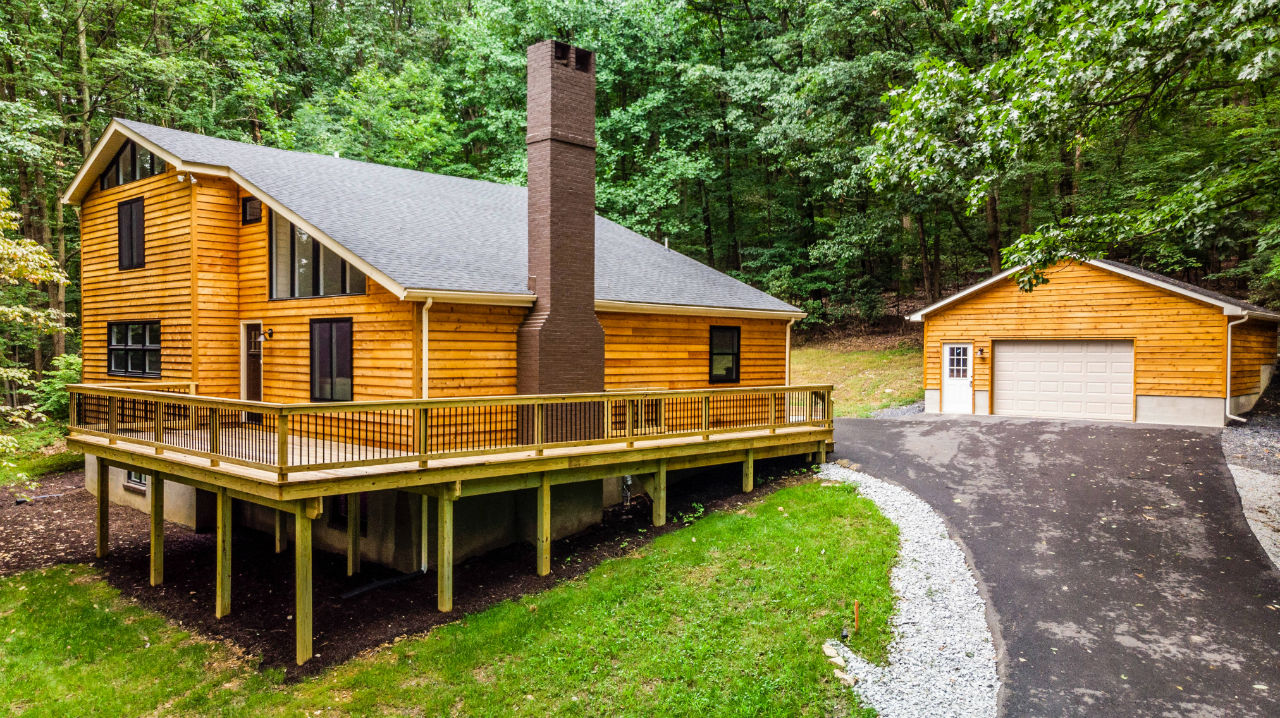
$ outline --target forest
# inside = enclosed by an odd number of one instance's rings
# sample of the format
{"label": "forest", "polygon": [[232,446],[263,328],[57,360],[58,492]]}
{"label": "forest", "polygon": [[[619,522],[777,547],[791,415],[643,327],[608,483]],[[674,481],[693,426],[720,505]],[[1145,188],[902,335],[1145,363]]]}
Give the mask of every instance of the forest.
{"label": "forest", "polygon": [[111,117],[124,117],[232,139],[506,183],[524,182],[524,47],[551,36],[598,52],[598,204],[600,213],[807,310],[807,327],[874,323],[906,301],[927,302],[1004,268],[1027,266],[1015,276],[1029,291],[1044,277],[1038,271],[1062,257],[1113,257],[1273,306],[1280,302],[1280,94],[1280,0],[1205,2],[1130,0],[813,0],[5,0],[0,6],[0,377],[10,390],[68,366],[54,358],[77,352],[78,217],[57,199]]}

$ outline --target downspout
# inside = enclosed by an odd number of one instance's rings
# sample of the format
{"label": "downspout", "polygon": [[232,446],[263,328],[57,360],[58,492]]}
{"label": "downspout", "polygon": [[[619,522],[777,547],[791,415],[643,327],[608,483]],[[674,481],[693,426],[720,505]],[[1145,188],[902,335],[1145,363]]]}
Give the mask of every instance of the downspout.
{"label": "downspout", "polygon": [[791,366],[790,362],[791,352],[791,329],[796,320],[795,318],[791,318],[788,322],[786,329],[785,375],[784,378],[784,384],[789,386],[791,383]]}
{"label": "downspout", "polygon": [[1249,321],[1251,314],[1246,311],[1243,317],[1233,322],[1228,322],[1226,328],[1226,374],[1225,381],[1226,387],[1224,411],[1226,419],[1239,421],[1243,423],[1248,419],[1239,416],[1233,415],[1230,410],[1232,375],[1232,331],[1234,326]]}

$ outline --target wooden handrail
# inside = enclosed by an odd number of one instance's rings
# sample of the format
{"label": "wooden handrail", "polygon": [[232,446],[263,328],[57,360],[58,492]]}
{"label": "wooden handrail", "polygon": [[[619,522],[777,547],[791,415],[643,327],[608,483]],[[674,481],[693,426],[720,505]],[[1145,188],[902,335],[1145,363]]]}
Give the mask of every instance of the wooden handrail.
{"label": "wooden handrail", "polygon": [[220,462],[268,468],[283,482],[290,472],[417,461],[423,467],[435,459],[528,451],[540,456],[549,449],[621,443],[629,447],[644,441],[693,437],[709,440],[716,435],[758,429],[773,432],[785,427],[831,427],[831,385],[770,386],[549,395],[532,395],[287,404],[212,397],[128,387],[78,384],[69,386],[76,408],[70,431],[150,446],[158,453],[173,450],[207,458],[214,467]]}

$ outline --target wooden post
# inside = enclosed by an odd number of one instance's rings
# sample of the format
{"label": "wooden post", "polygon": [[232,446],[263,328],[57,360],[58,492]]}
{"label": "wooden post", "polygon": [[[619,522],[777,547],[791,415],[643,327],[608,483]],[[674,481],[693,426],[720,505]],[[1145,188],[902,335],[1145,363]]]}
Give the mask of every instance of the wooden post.
{"label": "wooden post", "polygon": [[742,490],[747,493],[752,492],[754,487],[754,449],[748,449],[743,463],[742,472]]}
{"label": "wooden post", "polygon": [[818,464],[826,463],[826,444],[825,440],[821,440],[818,442],[816,455]]}
{"label": "wooden post", "polygon": [[[417,433],[416,452],[421,456],[425,456],[430,448],[429,441],[429,428],[428,419],[429,411],[426,407],[417,411],[419,429]],[[428,462],[424,459],[420,459],[419,464],[419,468],[427,468]]]}
{"label": "wooden post", "polygon": [[535,456],[542,456],[544,452],[542,445],[544,441],[544,432],[543,428],[545,417],[544,406],[542,403],[534,404],[534,428],[533,439],[536,447],[535,452]]}
{"label": "wooden post", "polygon": [[633,411],[635,402],[630,399],[625,399],[626,412],[625,416],[626,422],[626,436],[628,440],[626,444],[628,448],[634,447],[634,441],[630,440],[633,438],[635,428],[634,413]]}
{"label": "wooden post", "polygon": [[284,553],[284,549],[287,549],[289,545],[289,533],[285,524],[285,518],[284,511],[275,508],[275,553]]}
{"label": "wooden post", "polygon": [[347,575],[352,576],[360,572],[360,508],[361,494],[348,494],[347,499]]}
{"label": "wooden post", "polygon": [[703,396],[702,411],[702,422],[703,440],[709,440],[710,418],[710,395]]}
{"label": "wooden post", "polygon": [[302,665],[313,656],[312,643],[313,639],[312,590],[313,571],[312,542],[312,520],[308,515],[305,508],[305,502],[299,502],[295,514],[295,601],[296,665]]}
{"label": "wooden post", "polygon": [[537,575],[546,576],[551,572],[550,561],[551,532],[550,509],[551,484],[548,475],[544,472],[541,477],[541,482],[538,489],[537,500]]}
{"label": "wooden post", "polygon": [[[209,442],[208,441],[210,454],[217,455],[220,453],[220,410],[216,408],[211,408],[210,412],[209,431],[210,429]],[[217,467],[221,463],[216,459],[210,459],[210,467]]]}
{"label": "wooden post", "polygon": [[110,488],[109,475],[109,466],[100,458],[95,458],[97,469],[97,477],[96,546],[96,556],[100,559],[108,556],[109,544],[109,492]]}
{"label": "wooden post", "polygon": [[661,459],[658,464],[658,469],[654,476],[652,501],[653,505],[652,512],[652,522],[655,527],[662,526],[666,524],[667,492],[667,459]]}
{"label": "wooden post", "polygon": [[430,531],[429,496],[425,494],[421,495],[420,520],[420,570],[425,574],[429,567]]}
{"label": "wooden post", "polygon": [[151,478],[149,490],[150,532],[150,584],[155,587],[163,582],[164,540],[164,476],[156,472]]}
{"label": "wooden post", "polygon": [[155,401],[154,428],[154,440],[157,445],[155,448],[155,454],[163,454],[164,448],[158,444],[163,443],[164,435],[163,419],[164,415],[164,403],[159,401]]}
{"label": "wooden post", "polygon": [[287,479],[287,474],[284,469],[288,465],[289,459],[288,451],[289,437],[288,429],[289,421],[288,415],[281,411],[277,414],[277,468],[279,480],[283,481]]}
{"label": "wooden post", "polygon": [[452,611],[453,569],[453,506],[455,498],[451,492],[444,491],[438,499],[437,552],[437,571],[438,609],[442,612]]}
{"label": "wooden post", "polygon": [[118,432],[118,398],[111,395],[108,399],[108,416],[107,420],[108,428],[108,444],[115,444],[117,440],[116,436]]}
{"label": "wooden post", "polygon": [[224,487],[217,490],[216,501],[215,537],[216,553],[216,597],[215,616],[220,619],[230,613],[231,545],[231,498]]}

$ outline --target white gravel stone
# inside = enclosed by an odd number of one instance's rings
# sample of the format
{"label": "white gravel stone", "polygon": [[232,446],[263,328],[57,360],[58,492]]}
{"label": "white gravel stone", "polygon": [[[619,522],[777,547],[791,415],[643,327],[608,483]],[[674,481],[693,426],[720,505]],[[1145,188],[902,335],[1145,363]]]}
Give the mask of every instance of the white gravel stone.
{"label": "white gravel stone", "polygon": [[837,640],[828,642],[846,662],[845,672],[856,680],[856,692],[884,718],[929,716],[974,718],[997,715],[999,684],[995,643],[986,621],[985,605],[961,547],[950,538],[942,518],[924,501],[903,488],[835,464],[825,464],[819,473],[823,479],[856,484],[860,494],[874,502],[884,516],[898,527],[900,542],[899,557],[890,580],[898,602],[890,624],[894,637],[889,647],[889,666],[876,666],[856,655]]}
{"label": "white gravel stone", "polygon": [[1233,476],[1236,487],[1241,499],[1243,511],[1252,530],[1274,565],[1280,566],[1280,475],[1269,473],[1229,463],[1228,467]]}

